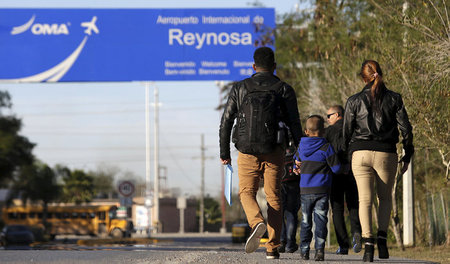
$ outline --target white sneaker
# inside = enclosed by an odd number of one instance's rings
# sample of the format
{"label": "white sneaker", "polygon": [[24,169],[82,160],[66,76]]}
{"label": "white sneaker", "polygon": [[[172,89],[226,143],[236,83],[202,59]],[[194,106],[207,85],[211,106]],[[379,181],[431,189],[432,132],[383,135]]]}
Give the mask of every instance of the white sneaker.
{"label": "white sneaker", "polygon": [[255,251],[259,248],[260,244],[260,240],[266,231],[266,225],[262,222],[260,223],[259,223],[253,228],[251,233],[245,245],[245,252],[247,253],[251,253]]}

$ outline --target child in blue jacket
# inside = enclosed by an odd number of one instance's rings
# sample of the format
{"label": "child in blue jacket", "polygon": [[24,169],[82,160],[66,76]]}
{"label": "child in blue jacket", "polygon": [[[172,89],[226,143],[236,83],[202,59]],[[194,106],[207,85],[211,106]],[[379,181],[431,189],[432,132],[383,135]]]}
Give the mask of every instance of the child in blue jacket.
{"label": "child in blue jacket", "polygon": [[328,220],[327,216],[329,207],[329,193],[331,188],[332,176],[331,171],[337,174],[340,172],[341,166],[338,158],[331,144],[326,141],[323,137],[324,133],[324,119],[318,115],[312,115],[307,119],[305,133],[308,137],[302,137],[297,151],[294,157],[296,165],[295,172],[300,174],[300,191],[302,216],[300,238],[301,257],[305,260],[309,259],[310,244],[312,239],[312,217],[314,213],[315,233],[315,261],[324,261],[324,250],[327,233],[327,224]]}

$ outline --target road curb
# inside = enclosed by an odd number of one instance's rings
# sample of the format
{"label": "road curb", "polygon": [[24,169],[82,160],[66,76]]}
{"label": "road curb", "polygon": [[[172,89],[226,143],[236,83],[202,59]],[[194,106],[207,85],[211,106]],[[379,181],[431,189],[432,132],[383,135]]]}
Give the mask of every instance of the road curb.
{"label": "road curb", "polygon": [[161,242],[171,242],[172,240],[173,239],[168,239],[146,238],[108,238],[106,239],[81,239],[77,241],[77,245],[83,246],[104,245],[112,245],[110,244],[118,245],[143,244],[141,245],[151,244],[155,244]]}

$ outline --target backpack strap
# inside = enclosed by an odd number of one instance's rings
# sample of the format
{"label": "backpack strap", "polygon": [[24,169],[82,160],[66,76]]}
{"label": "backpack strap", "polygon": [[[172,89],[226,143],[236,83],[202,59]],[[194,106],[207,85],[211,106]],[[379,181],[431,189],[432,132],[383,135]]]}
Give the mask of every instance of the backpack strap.
{"label": "backpack strap", "polygon": [[279,80],[275,83],[269,86],[264,86],[258,85],[252,78],[248,78],[244,80],[244,81],[246,85],[245,86],[249,93],[257,89],[254,88],[257,87],[262,87],[266,88],[261,91],[269,91],[273,90],[277,92],[278,92],[278,90],[284,83],[283,81]]}

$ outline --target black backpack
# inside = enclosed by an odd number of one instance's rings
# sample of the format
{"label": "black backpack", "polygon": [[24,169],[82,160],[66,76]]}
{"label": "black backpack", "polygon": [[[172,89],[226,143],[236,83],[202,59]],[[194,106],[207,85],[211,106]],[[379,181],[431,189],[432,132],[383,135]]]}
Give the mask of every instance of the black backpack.
{"label": "black backpack", "polygon": [[239,108],[237,121],[234,127],[233,136],[233,142],[239,151],[246,154],[266,154],[273,151],[277,143],[277,133],[279,129],[280,113],[280,98],[279,91],[284,82],[280,81],[268,87],[260,86],[250,78],[243,81],[248,92],[243,98],[242,102]]}
{"label": "black backpack", "polygon": [[297,150],[292,144],[291,146],[290,146],[286,149],[285,160],[285,170],[281,180],[282,183],[290,182],[294,181],[298,182],[300,179],[300,175],[296,175],[293,171],[294,167],[294,156]]}

